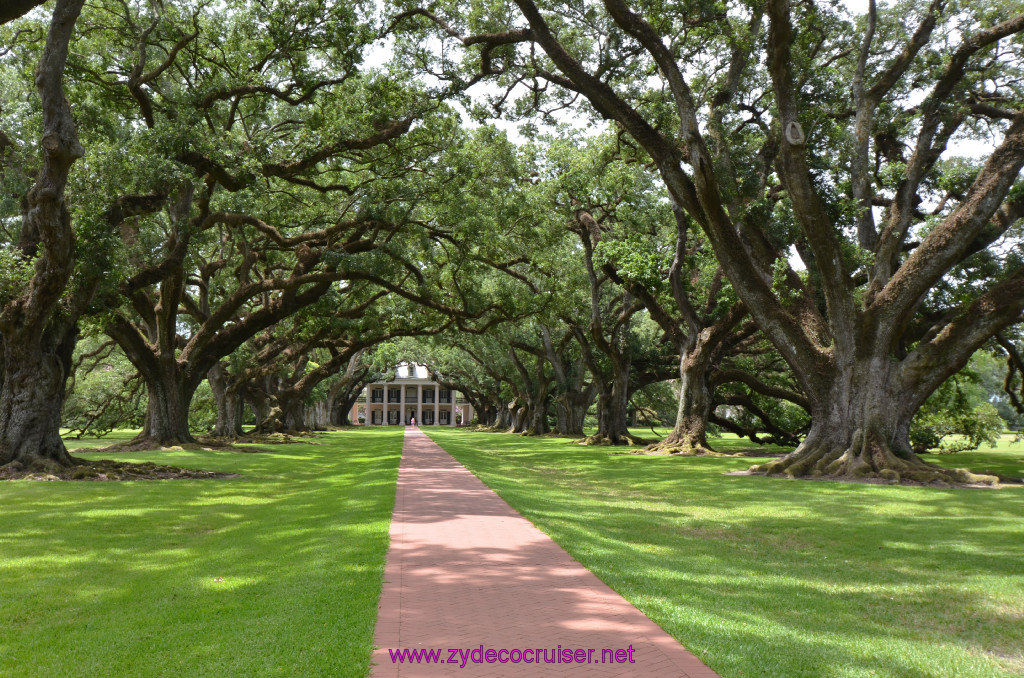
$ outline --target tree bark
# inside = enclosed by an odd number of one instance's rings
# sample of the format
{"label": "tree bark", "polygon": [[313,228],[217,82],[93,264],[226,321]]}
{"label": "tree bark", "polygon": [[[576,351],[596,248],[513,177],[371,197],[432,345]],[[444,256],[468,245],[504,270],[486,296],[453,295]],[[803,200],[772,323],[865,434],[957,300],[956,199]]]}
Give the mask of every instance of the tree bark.
{"label": "tree bark", "polygon": [[319,431],[326,431],[329,423],[327,405],[326,401],[319,401],[304,407],[304,420],[310,430]]}
{"label": "tree bark", "polygon": [[554,398],[556,417],[556,432],[562,435],[582,436],[586,414],[595,397],[596,388],[589,384],[586,389],[581,391],[570,391],[560,394]]}
{"label": "tree bark", "polygon": [[156,369],[141,373],[146,383],[149,399],[146,419],[143,430],[134,443],[152,442],[162,446],[169,446],[196,442],[189,429],[189,409],[197,385],[190,384],[182,372],[181,367],[172,355],[163,355],[156,362]]}
{"label": "tree bark", "polygon": [[508,416],[508,424],[509,428],[508,432],[513,433],[522,433],[525,429],[525,407],[521,405],[518,398],[516,398],[508,404],[507,408]]}
{"label": "tree bark", "polygon": [[215,399],[217,410],[217,418],[215,427],[213,431],[213,436],[234,438],[243,435],[244,403],[241,386],[221,362],[208,371],[207,378]]}
{"label": "tree bark", "polygon": [[71,359],[77,337],[77,332],[68,332],[56,346],[45,341],[12,343],[6,341],[0,342],[3,349],[3,379],[0,388],[0,467],[9,464],[19,469],[36,469],[45,470],[52,467],[67,467],[73,463],[59,434],[61,409],[64,401],[66,380],[70,371]]}
{"label": "tree bark", "polygon": [[547,422],[546,401],[546,392],[538,402],[531,403],[525,435],[543,435],[551,432]]}
{"label": "tree bark", "polygon": [[[548,359],[554,367],[554,373],[557,384],[558,393],[553,399],[556,417],[556,432],[562,435],[571,435],[582,436],[586,414],[594,400],[597,393],[597,386],[592,383],[585,383],[585,366],[583,360],[578,360],[568,368],[560,355],[549,348]],[[545,335],[545,344],[550,347],[550,343]]]}
{"label": "tree bark", "polygon": [[332,410],[331,422],[337,426],[350,426],[354,424],[351,420],[351,416],[352,409],[358,400],[361,391],[357,390],[354,392],[349,392],[346,397],[337,399]]}
{"label": "tree bark", "polygon": [[0,7],[0,26],[21,17],[33,9],[43,4],[47,0],[6,0]]}
{"label": "tree bark", "polygon": [[710,351],[703,346],[699,346],[690,351],[683,351],[680,357],[679,399],[676,422],[672,433],[663,440],[648,447],[647,451],[658,451],[688,456],[716,454],[708,443],[706,434],[708,418],[712,409],[712,393],[708,378]]}
{"label": "tree bark", "polygon": [[997,477],[973,474],[965,469],[946,469],[923,460],[910,449],[908,435],[910,419],[921,404],[908,399],[906,389],[900,382],[894,363],[883,353],[838,366],[835,375],[828,375],[829,389],[810,395],[812,423],[806,438],[793,452],[781,458],[750,468],[753,473],[778,476],[847,479],[878,479],[891,482],[909,482],[942,485],[965,483],[976,484],[995,484]]}
{"label": "tree bark", "polygon": [[281,390],[272,397],[276,401],[276,405],[271,405],[265,418],[258,422],[256,430],[262,433],[287,432],[303,432],[308,430],[305,417],[305,406],[303,398],[294,393],[292,389],[286,388]]}
{"label": "tree bark", "polygon": [[271,380],[271,377],[264,377],[257,382],[263,382],[260,387],[247,389],[245,396],[253,412],[257,425],[268,417],[270,412],[270,399],[268,393],[268,385]]}
{"label": "tree bark", "polygon": [[547,418],[548,396],[551,381],[544,377],[538,368],[538,378],[532,385],[535,391],[527,395],[525,400],[522,427],[524,435],[543,435],[550,432]]}
{"label": "tree bark", "polygon": [[598,429],[596,435],[585,438],[582,442],[589,445],[636,445],[645,442],[629,433],[627,420],[629,401],[629,385],[631,361],[628,351],[614,352],[606,355],[612,365],[612,373],[610,383],[599,386],[598,407]]}
{"label": "tree bark", "polygon": [[598,438],[603,438],[612,444],[634,444],[636,440],[629,432],[627,426],[627,418],[629,397],[630,358],[628,350],[623,352],[619,360],[613,360],[612,380],[611,388],[605,401],[605,412],[602,418],[603,428],[599,428],[597,434]]}
{"label": "tree bark", "polygon": [[59,435],[60,416],[71,357],[77,335],[76,321],[82,305],[74,303],[62,309],[61,300],[75,266],[75,240],[69,211],[63,198],[72,164],[84,154],[63,86],[63,75],[71,35],[83,4],[83,0],[58,0],[35,77],[43,116],[42,165],[27,195],[17,247],[26,259],[36,257],[33,276],[23,293],[0,308],[0,346],[3,352],[3,365],[0,374],[0,465],[15,465],[20,469],[49,469],[73,464]]}
{"label": "tree bark", "polygon": [[506,405],[502,405],[497,408],[495,422],[493,427],[497,430],[503,430],[512,428],[512,420],[510,407]]}

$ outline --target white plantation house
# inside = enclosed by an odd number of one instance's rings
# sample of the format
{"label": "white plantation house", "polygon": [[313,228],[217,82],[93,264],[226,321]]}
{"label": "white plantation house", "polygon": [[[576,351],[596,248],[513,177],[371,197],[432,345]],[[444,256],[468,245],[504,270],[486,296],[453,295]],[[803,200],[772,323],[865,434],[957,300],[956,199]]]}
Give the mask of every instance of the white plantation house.
{"label": "white plantation house", "polygon": [[418,364],[402,363],[396,369],[394,380],[386,383],[374,383],[367,385],[363,393],[353,406],[350,416],[351,423],[376,426],[389,425],[409,425],[414,417],[418,426],[453,426],[467,423],[473,416],[473,407],[464,400],[458,392],[439,385],[430,379],[426,367]]}

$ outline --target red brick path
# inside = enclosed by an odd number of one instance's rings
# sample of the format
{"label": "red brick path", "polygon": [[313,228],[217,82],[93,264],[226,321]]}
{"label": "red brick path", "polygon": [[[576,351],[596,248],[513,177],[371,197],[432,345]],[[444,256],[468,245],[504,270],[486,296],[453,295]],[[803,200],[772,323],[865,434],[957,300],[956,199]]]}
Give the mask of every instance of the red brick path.
{"label": "red brick path", "polygon": [[[716,674],[513,509],[420,430],[407,427],[398,481],[396,504],[390,532],[391,539],[376,630],[372,677],[452,676],[480,677],[584,676],[603,677],[620,676],[717,678]],[[478,648],[491,649],[596,649],[593,660],[600,661],[602,648],[625,649],[632,645],[635,663],[467,663],[463,669],[459,664],[392,663],[388,649],[443,649],[441,660],[449,660],[448,648]]]}

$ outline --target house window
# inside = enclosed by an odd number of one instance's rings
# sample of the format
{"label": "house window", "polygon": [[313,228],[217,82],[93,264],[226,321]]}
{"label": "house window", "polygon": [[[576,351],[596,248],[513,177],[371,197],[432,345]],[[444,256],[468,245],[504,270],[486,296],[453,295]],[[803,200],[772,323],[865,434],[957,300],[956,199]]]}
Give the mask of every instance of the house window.
{"label": "house window", "polygon": [[400,423],[401,412],[393,410],[388,412],[388,425],[396,425]]}
{"label": "house window", "polygon": [[400,403],[400,398],[401,392],[400,388],[394,387],[388,389],[388,403]]}
{"label": "house window", "polygon": [[379,425],[381,424],[383,419],[382,415],[383,413],[379,410],[374,410],[371,415],[371,420],[372,424]]}
{"label": "house window", "polygon": [[423,414],[423,425],[434,425],[434,411],[424,411]]}
{"label": "house window", "polygon": [[451,391],[448,389],[441,389],[439,396],[439,403],[451,403]]}
{"label": "house window", "polygon": [[373,388],[371,395],[371,403],[383,403],[384,395],[384,388]]}
{"label": "house window", "polygon": [[423,389],[423,403],[435,403],[435,393],[434,389]]}
{"label": "house window", "polygon": [[405,398],[405,403],[417,403],[417,389],[414,387],[406,389]]}
{"label": "house window", "polygon": [[439,424],[446,425],[450,423],[450,412],[446,411],[440,411],[439,414]]}

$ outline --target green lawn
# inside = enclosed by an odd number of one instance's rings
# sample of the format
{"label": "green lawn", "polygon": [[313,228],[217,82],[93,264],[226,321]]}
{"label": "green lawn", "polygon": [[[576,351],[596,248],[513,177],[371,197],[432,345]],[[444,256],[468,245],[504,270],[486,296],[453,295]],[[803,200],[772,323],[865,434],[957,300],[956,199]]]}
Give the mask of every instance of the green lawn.
{"label": "green lawn", "polygon": [[1024,478],[1024,442],[1014,442],[1016,436],[1012,434],[1003,434],[995,448],[984,445],[976,451],[951,454],[929,455],[923,457],[928,460],[949,467],[966,467],[976,472],[998,474],[1007,477]]}
{"label": "green lawn", "polygon": [[[403,430],[374,428],[332,433],[309,443],[265,446],[269,453],[168,451],[117,455],[118,459],[153,462],[238,473],[234,479],[115,482],[54,482],[20,481],[0,483],[0,578],[0,676],[365,676],[368,670]],[[87,443],[106,445],[128,436],[124,434]]]}
{"label": "green lawn", "polygon": [[[725,677],[938,676],[988,677],[1024,674],[1024,489],[960,490],[804,481],[722,475],[760,461],[752,458],[682,458],[621,455],[608,448],[582,447],[560,438],[534,438],[427,427],[426,432],[580,561]],[[1024,445],[934,458],[938,463],[1024,472]]]}

